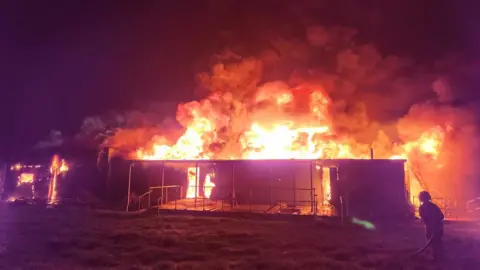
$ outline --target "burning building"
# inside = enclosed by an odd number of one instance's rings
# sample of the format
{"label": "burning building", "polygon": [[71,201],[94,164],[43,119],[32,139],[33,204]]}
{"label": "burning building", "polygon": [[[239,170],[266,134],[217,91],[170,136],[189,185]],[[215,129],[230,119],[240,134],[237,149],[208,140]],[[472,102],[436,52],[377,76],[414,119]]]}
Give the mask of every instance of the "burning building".
{"label": "burning building", "polygon": [[[403,77],[413,73],[410,66],[405,67],[391,59],[384,59],[373,48],[367,46],[356,49],[336,51],[332,67],[322,63],[304,73],[293,73],[283,81],[265,82],[264,72],[268,63],[261,58],[244,58],[216,64],[211,71],[200,74],[201,85],[207,90],[201,99],[178,105],[176,120],[182,126],[174,132],[161,126],[156,134],[143,141],[138,140],[144,132],[134,127],[124,129],[108,139],[105,144],[125,151],[123,159],[132,160],[149,169],[123,169],[122,176],[131,175],[132,188],[142,200],[160,190],[160,204],[177,189],[175,198],[215,200],[230,196],[230,205],[243,204],[249,200],[261,204],[274,204],[279,201],[291,202],[310,201],[305,204],[331,203],[337,211],[348,211],[338,206],[338,198],[349,195],[349,200],[369,200],[353,191],[347,192],[340,183],[357,183],[351,186],[365,194],[376,193],[375,186],[384,194],[389,194],[388,185],[392,185],[393,191],[411,204],[418,205],[414,197],[420,190],[428,190],[437,198],[473,198],[465,179],[472,179],[479,173],[474,167],[459,160],[471,160],[480,144],[474,144],[476,136],[475,122],[468,110],[450,106],[445,101],[446,84],[435,76],[423,76],[420,84],[414,90],[423,90],[425,95],[417,99],[407,98],[411,80]],[[324,179],[337,175],[339,180],[303,185],[310,182],[309,177],[300,178],[301,173],[308,176],[308,164],[316,169],[318,163],[331,163],[332,168],[321,164],[318,173],[311,169],[313,179],[320,176]],[[270,190],[277,189],[277,185],[308,189],[307,195],[279,190],[270,196]],[[392,98],[378,89],[392,88],[396,96]],[[140,178],[158,179],[153,184],[140,184]],[[390,86],[390,78],[399,78],[400,85]],[[162,187],[150,193],[149,187]],[[377,175],[369,170],[378,166]],[[396,66],[390,70],[381,69],[391,65]],[[234,172],[227,172],[229,167],[235,166]],[[370,206],[379,201],[373,198]],[[165,169],[152,169],[157,165]],[[164,195],[167,184],[169,193]]]}
{"label": "burning building", "polygon": [[16,163],[10,167],[10,171],[6,180],[7,189],[6,187],[8,200],[13,201],[20,198],[25,199],[32,200],[44,198],[46,197],[46,190],[49,184],[50,176],[48,171],[48,167],[40,164],[30,164]]}
{"label": "burning building", "polygon": [[14,201],[18,199],[33,201],[39,200],[44,201],[50,204],[54,203],[58,201],[59,186],[58,179],[64,177],[69,169],[67,163],[56,155],[55,154],[49,164],[28,164],[18,163],[14,164],[10,167],[10,171],[5,181],[11,185],[7,188],[8,192],[8,201]]}
{"label": "burning building", "polygon": [[[143,207],[154,206],[167,209],[177,209],[219,211],[240,211],[266,213],[318,214],[330,215],[337,214],[368,218],[404,217],[410,213],[405,171],[404,160],[339,159],[321,160],[308,160],[196,160],[136,161],[135,165],[130,165],[128,188],[136,187],[138,201]],[[143,180],[143,188],[137,189]],[[136,173],[132,174],[134,166]]]}
{"label": "burning building", "polygon": [[[242,96],[229,92],[217,91],[199,102],[195,101],[180,105],[177,114],[177,121],[184,126],[184,133],[174,138],[168,134],[158,134],[147,144],[123,157],[145,164],[150,167],[160,164],[161,170],[155,173],[163,177],[154,184],[145,184],[135,193],[151,197],[153,190],[160,190],[160,203],[166,202],[166,195],[165,186],[169,186],[169,193],[178,188],[175,198],[216,200],[230,196],[230,206],[241,204],[275,205],[280,202],[296,207],[303,203],[311,208],[307,211],[314,212],[318,204],[332,204],[336,210],[343,209],[339,204],[340,198],[347,199],[347,193],[351,205],[361,205],[360,198],[364,198],[364,206],[370,198],[370,205],[378,205],[379,197],[374,199],[373,193],[388,194],[383,199],[399,205],[403,203],[402,210],[407,202],[414,202],[412,195],[424,189],[431,190],[423,176],[424,168],[434,169],[442,166],[443,159],[440,150],[449,131],[448,126],[434,125],[417,132],[417,136],[405,142],[392,142],[381,132],[373,143],[367,144],[358,142],[355,137],[341,130],[336,124],[342,116],[336,115],[332,108],[332,100],[321,85],[301,85],[292,88],[280,81],[266,84]],[[139,169],[129,169],[133,180]],[[358,211],[352,206],[348,211]],[[317,181],[318,177],[329,181]]]}

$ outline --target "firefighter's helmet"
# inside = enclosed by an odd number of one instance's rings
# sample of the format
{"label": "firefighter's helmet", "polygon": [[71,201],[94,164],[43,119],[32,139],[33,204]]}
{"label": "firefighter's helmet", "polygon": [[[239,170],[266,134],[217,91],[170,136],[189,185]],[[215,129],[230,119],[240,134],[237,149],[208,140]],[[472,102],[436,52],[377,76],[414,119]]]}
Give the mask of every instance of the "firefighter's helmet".
{"label": "firefighter's helmet", "polygon": [[426,191],[421,191],[423,192],[420,192],[418,196],[419,196],[419,199],[422,203],[427,202],[432,200],[430,193]]}

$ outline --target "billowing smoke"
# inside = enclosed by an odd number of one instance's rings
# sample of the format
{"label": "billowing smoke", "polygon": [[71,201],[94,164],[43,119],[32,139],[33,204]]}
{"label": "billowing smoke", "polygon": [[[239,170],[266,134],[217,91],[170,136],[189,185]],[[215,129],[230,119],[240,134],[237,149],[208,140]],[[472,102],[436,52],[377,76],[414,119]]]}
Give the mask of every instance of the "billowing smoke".
{"label": "billowing smoke", "polygon": [[[326,142],[319,158],[361,156],[368,155],[370,147],[374,148],[376,158],[388,158],[393,155],[406,153],[417,178],[421,178],[430,191],[436,196],[463,198],[472,198],[478,190],[479,172],[475,164],[480,148],[477,125],[476,97],[467,88],[467,82],[473,82],[478,66],[452,57],[439,61],[432,65],[417,65],[412,59],[396,56],[384,56],[371,44],[358,44],[355,39],[356,31],[345,27],[309,26],[305,31],[303,38],[286,38],[276,37],[268,41],[268,46],[246,54],[229,49],[215,55],[211,60],[213,64],[210,71],[198,74],[198,100],[179,105],[176,120],[184,128],[180,131],[162,130],[154,136],[150,133],[140,132],[140,127],[118,130],[109,140],[118,148],[142,148],[142,155],[153,152],[158,153],[164,158],[208,159],[219,158],[251,158],[258,154],[258,148],[276,154],[276,149],[267,149],[259,136],[266,129],[279,128],[278,134],[288,134],[280,129],[285,126],[299,133],[303,132],[298,125],[319,127],[315,130],[316,141]],[[148,135],[153,139],[144,145],[124,138],[139,138],[131,134],[141,134],[143,138]],[[426,136],[434,137],[440,144],[433,143],[422,146],[415,142]],[[295,137],[294,142],[300,144],[313,138]],[[421,155],[421,151],[429,153],[437,146],[438,155]],[[262,123],[256,127],[259,118]]]}
{"label": "billowing smoke", "polygon": [[[435,125],[446,131],[446,135],[441,150],[441,154],[438,162],[425,163],[420,164],[422,177],[428,182],[432,193],[438,196],[458,197],[463,198],[472,198],[477,195],[478,189],[478,180],[479,172],[475,163],[479,156],[480,144],[477,124],[476,113],[472,105],[457,106],[453,106],[448,103],[443,103],[445,96],[439,95],[438,99],[412,105],[407,115],[403,117],[398,121],[397,128],[400,138],[404,141],[408,141],[421,133],[424,128]],[[434,87],[438,86],[436,81]]]}

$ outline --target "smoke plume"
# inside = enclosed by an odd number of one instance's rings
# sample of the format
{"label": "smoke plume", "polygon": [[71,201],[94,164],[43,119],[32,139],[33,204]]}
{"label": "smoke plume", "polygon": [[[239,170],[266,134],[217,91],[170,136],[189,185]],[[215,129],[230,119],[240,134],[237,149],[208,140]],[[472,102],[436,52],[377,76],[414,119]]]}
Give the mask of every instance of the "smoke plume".
{"label": "smoke plume", "polygon": [[[147,152],[154,150],[164,153],[166,158],[243,158],[256,157],[245,153],[256,153],[253,149],[264,142],[258,137],[264,129],[276,129],[280,123],[294,129],[298,122],[308,126],[327,126],[328,130],[318,131],[315,136],[320,136],[331,153],[323,152],[321,157],[342,157],[345,149],[332,144],[348,145],[348,154],[363,157],[373,147],[377,158],[388,158],[393,155],[406,152],[416,177],[421,178],[435,196],[462,198],[471,198],[478,192],[479,172],[475,165],[479,151],[478,122],[476,104],[477,96],[468,89],[478,73],[478,64],[465,62],[459,57],[450,56],[429,65],[419,65],[409,58],[392,55],[382,55],[373,44],[361,44],[356,39],[357,31],[348,27],[312,25],[305,28],[300,38],[270,37],[266,45],[248,53],[240,46],[226,49],[212,57],[209,71],[198,73],[198,99],[178,106],[176,120],[184,128],[172,130],[158,129],[148,131],[141,127],[119,129],[106,142],[118,148],[137,149]],[[441,144],[420,146],[419,140],[427,137],[437,139]],[[423,155],[419,152],[432,153],[431,147],[439,147],[437,156]],[[263,124],[256,127],[259,118]],[[145,144],[146,137],[152,140]]]}

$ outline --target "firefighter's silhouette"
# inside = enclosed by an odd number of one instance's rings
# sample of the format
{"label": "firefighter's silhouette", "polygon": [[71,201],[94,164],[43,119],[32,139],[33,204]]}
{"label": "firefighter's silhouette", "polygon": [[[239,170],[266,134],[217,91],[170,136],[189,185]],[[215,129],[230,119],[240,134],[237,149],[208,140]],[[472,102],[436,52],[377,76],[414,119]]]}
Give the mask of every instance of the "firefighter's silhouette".
{"label": "firefighter's silhouette", "polygon": [[443,225],[444,215],[438,206],[432,202],[431,195],[427,191],[423,191],[419,193],[419,198],[421,205],[419,208],[419,213],[421,218],[425,225],[426,231],[426,236],[429,241],[431,241],[431,246],[435,260],[440,260],[443,256],[443,248],[442,244],[443,232]]}

